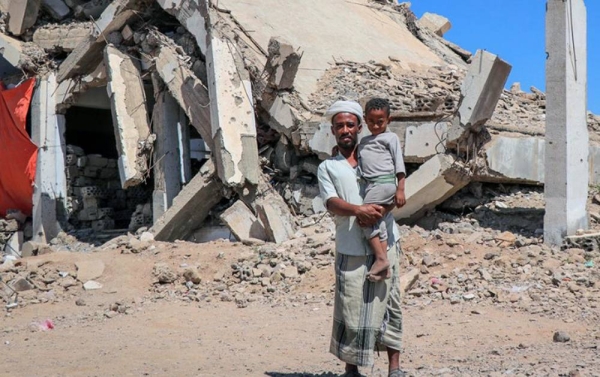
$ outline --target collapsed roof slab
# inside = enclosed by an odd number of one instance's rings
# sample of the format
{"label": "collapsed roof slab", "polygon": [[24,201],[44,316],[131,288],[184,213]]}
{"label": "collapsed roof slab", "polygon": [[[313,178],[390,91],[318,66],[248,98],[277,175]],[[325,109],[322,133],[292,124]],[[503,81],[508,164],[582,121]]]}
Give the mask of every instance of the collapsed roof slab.
{"label": "collapsed roof slab", "polygon": [[147,144],[151,144],[150,129],[147,112],[144,88],[139,69],[135,61],[128,55],[110,45],[105,48],[105,62],[109,79],[107,90],[111,103],[111,107],[119,157],[118,161],[121,183],[124,189],[141,183],[148,169],[149,148]]}
{"label": "collapsed roof slab", "polygon": [[453,195],[468,184],[470,181],[470,175],[459,165],[454,162],[455,156],[444,154],[440,154],[433,157],[426,162],[407,178],[405,183],[406,205],[400,208],[395,208],[392,213],[396,220],[402,223],[413,223],[420,218],[427,212]]}
{"label": "collapsed roof slab", "polygon": [[317,81],[335,59],[366,63],[371,60],[382,62],[388,61],[391,54],[407,63],[425,66],[445,65],[443,61],[413,35],[409,31],[405,26],[395,22],[384,12],[371,8],[367,0],[348,1],[344,0],[314,0],[292,1],[268,0],[242,1],[232,0],[219,0],[219,7],[227,9],[245,30],[249,30],[252,37],[264,51],[267,51],[270,38],[275,35],[282,37],[292,45],[303,49],[303,54],[298,73],[294,82],[294,87],[305,101],[317,88]]}
{"label": "collapsed roof slab", "polygon": [[210,211],[223,197],[223,184],[217,179],[215,179],[216,171],[213,161],[209,159],[203,166],[200,171],[182,190],[173,201],[173,205],[156,221],[150,231],[155,235],[155,239],[159,241],[174,241],[178,239],[185,240],[189,238],[196,229],[200,228],[203,222],[208,215]]}
{"label": "collapsed roof slab", "polygon": [[106,40],[105,36],[114,31],[120,30],[134,15],[134,10],[138,0],[114,0],[104,11],[95,23],[96,28],[91,36],[82,41],[68,57],[63,62],[59,67],[58,74],[58,81],[61,82],[64,80],[80,74],[86,73],[97,66],[102,60],[102,52],[106,44]]}

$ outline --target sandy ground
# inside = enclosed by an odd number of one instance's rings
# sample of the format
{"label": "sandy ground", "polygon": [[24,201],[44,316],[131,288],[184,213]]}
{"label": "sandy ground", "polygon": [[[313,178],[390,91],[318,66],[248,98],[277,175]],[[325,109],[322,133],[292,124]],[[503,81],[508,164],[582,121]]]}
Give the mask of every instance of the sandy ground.
{"label": "sandy ground", "polygon": [[[106,269],[99,281],[105,285],[102,290],[86,292],[78,288],[56,302],[28,305],[4,314],[0,326],[0,376],[266,376],[289,377],[312,376],[338,376],[343,370],[343,365],[328,352],[332,308],[329,300],[280,301],[276,304],[253,302],[245,308],[238,308],[234,302],[222,302],[217,299],[206,302],[188,302],[153,291],[151,270],[155,262],[169,262],[175,265],[185,261],[203,266],[200,270],[204,280],[225,269],[246,249],[238,244],[218,243],[196,246],[157,243],[156,251],[124,255],[117,250],[87,254],[56,253],[30,259],[29,264],[47,260],[62,269],[70,269],[74,260],[100,258],[106,263]],[[596,339],[595,325],[558,319],[550,319],[489,304],[482,307],[467,302],[451,305],[447,300],[404,307],[405,345],[401,360],[404,369],[414,376],[440,375],[444,376],[557,375],[600,375],[600,361],[597,357],[600,340]],[[309,271],[295,290],[295,294],[316,297],[330,291],[333,280],[332,266]],[[361,370],[366,376],[387,376],[386,356],[383,352],[377,359],[374,367]],[[111,318],[105,316],[108,307],[117,301],[128,304],[131,308],[129,314],[119,314]],[[556,343],[551,339],[556,330],[566,331],[572,339],[567,343]],[[56,327],[52,330],[42,331],[31,325],[50,318]],[[76,299],[85,299],[86,306],[76,306]]]}

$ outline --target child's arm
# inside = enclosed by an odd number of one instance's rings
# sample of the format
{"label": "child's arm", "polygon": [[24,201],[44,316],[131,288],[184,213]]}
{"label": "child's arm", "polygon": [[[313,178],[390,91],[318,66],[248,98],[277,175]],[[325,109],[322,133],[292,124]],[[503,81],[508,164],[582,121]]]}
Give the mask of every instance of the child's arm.
{"label": "child's arm", "polygon": [[405,191],[405,177],[406,177],[402,151],[399,140],[397,135],[393,134],[394,136],[392,141],[390,144],[390,151],[394,162],[395,172],[398,181],[397,188],[394,200],[396,207],[401,207],[406,204]]}
{"label": "child's arm", "polygon": [[405,191],[405,173],[398,173],[397,175],[398,183],[396,192],[395,197],[395,201],[396,207],[400,208],[406,204]]}

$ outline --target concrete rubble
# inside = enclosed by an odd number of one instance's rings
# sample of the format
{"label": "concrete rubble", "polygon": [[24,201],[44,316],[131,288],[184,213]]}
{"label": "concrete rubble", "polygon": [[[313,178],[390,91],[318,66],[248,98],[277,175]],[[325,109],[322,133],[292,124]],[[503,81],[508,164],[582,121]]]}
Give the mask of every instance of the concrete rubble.
{"label": "concrete rubble", "polygon": [[[46,140],[64,147],[39,151],[35,215],[0,234],[0,246],[8,243],[20,253],[37,254],[41,245],[70,235],[84,242],[121,236],[127,232],[148,231],[159,241],[190,240],[199,229],[208,225],[226,226],[238,241],[286,243],[298,238],[306,219],[326,210],[318,196],[316,170],[320,161],[329,157],[335,142],[323,115],[328,106],[337,99],[356,100],[363,104],[374,95],[389,98],[392,105],[391,131],[399,136],[409,170],[406,186],[408,205],[393,212],[399,223],[417,223],[435,211],[436,206],[453,205],[452,197],[480,184],[544,184],[546,94],[534,88],[525,93],[518,84],[504,90],[511,66],[492,53],[480,50],[473,54],[442,38],[451,26],[449,19],[428,13],[417,21],[408,4],[363,0],[351,3],[341,0],[281,3],[264,0],[254,4],[233,1],[101,0],[32,0],[0,3],[0,11],[10,19],[0,35],[0,79],[14,85],[26,77],[38,77],[32,111],[32,137],[41,148]],[[600,182],[600,117],[588,113],[587,124],[590,134],[590,182]],[[302,34],[288,20],[289,14],[312,21]],[[344,33],[326,14],[333,14],[357,27]],[[342,52],[339,40],[352,40]]]}

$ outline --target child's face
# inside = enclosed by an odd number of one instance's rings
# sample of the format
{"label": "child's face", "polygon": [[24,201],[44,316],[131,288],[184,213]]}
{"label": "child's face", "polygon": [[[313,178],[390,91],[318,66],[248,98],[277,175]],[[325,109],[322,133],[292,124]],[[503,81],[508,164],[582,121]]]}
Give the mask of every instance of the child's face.
{"label": "child's face", "polygon": [[373,109],[368,112],[365,116],[365,121],[368,127],[368,128],[372,135],[377,135],[382,133],[386,131],[388,125],[390,120],[385,109]]}

